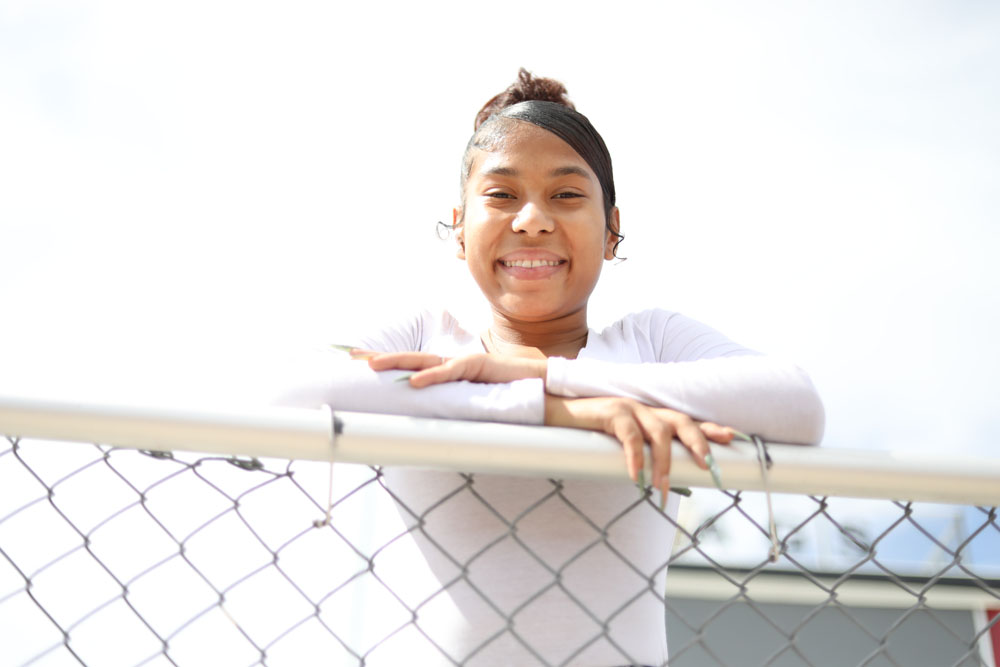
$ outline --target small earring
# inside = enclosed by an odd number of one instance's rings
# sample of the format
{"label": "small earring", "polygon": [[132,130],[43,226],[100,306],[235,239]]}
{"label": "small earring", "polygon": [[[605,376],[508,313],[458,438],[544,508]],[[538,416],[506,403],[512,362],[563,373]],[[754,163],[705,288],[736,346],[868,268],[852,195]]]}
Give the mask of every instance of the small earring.
{"label": "small earring", "polygon": [[449,239],[451,232],[459,226],[457,223],[450,225],[438,220],[436,224],[436,233],[439,239],[444,240]]}

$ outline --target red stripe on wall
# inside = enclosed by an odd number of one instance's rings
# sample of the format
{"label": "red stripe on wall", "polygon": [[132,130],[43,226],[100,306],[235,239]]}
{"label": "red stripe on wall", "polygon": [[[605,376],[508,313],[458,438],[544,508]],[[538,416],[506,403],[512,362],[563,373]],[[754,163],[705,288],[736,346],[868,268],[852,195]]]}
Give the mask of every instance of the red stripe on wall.
{"label": "red stripe on wall", "polygon": [[994,667],[1000,667],[1000,620],[995,621],[1000,615],[1000,609],[986,610],[987,623],[994,623],[989,629],[989,634],[993,651],[994,661]]}

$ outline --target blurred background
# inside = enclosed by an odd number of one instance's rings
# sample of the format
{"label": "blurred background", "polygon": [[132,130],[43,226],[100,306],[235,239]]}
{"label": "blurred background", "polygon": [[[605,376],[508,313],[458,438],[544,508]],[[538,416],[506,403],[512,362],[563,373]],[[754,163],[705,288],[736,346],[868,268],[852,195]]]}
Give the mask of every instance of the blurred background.
{"label": "blurred background", "polygon": [[997,457],[1000,283],[996,269],[1000,188],[1000,6],[987,2],[691,3],[496,3],[6,2],[0,11],[0,392],[122,394],[146,397],[231,397],[284,349],[342,341],[364,323],[421,305],[445,304],[474,316],[477,293],[450,241],[439,241],[434,230],[457,202],[460,157],[480,105],[514,80],[518,67],[563,80],[577,106],[601,130],[614,158],[627,262],[608,265],[591,302],[592,326],[599,327],[630,311],[652,307],[682,311],[761,351],[791,358],[810,372],[827,404],[826,446],[928,451]]}

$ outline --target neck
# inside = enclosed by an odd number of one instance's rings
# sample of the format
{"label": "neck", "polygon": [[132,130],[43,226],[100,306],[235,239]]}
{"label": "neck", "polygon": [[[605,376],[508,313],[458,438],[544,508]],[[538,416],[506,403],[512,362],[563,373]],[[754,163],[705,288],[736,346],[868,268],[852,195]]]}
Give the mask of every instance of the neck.
{"label": "neck", "polygon": [[575,358],[586,343],[588,332],[586,313],[586,308],[558,319],[539,322],[529,322],[512,319],[497,311],[493,311],[493,322],[488,333],[494,352],[511,356],[540,357],[560,356],[567,358]]}

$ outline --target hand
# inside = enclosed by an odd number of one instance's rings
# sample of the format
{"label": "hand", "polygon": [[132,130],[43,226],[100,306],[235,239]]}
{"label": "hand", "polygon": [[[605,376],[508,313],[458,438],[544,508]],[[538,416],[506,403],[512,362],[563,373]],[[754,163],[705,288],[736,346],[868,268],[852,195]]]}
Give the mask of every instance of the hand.
{"label": "hand", "polygon": [[445,358],[438,355],[424,352],[403,352],[399,353],[372,353],[368,358],[369,367],[377,371],[396,369],[418,371],[408,378],[410,385],[416,389],[435,384],[463,380],[484,383],[503,383],[528,378],[545,378],[548,362],[544,359],[533,359],[486,354],[475,354],[453,358]]}
{"label": "hand", "polygon": [[613,436],[620,441],[625,451],[627,469],[631,480],[638,482],[638,472],[643,468],[645,442],[649,442],[652,456],[652,484],[665,495],[669,489],[671,442],[675,437],[692,452],[697,465],[703,469],[709,468],[704,458],[709,452],[709,441],[727,445],[734,437],[733,429],[708,422],[699,422],[684,414],[667,408],[653,408],[632,399],[617,397],[606,397],[571,399],[547,394],[545,402],[545,424],[599,431]]}

